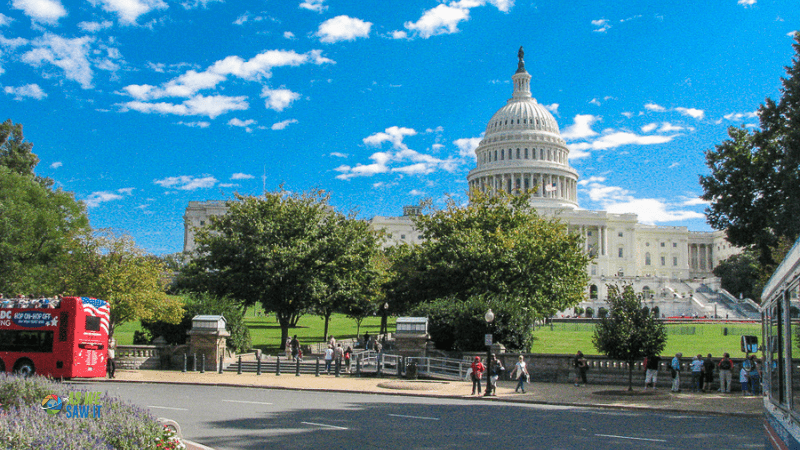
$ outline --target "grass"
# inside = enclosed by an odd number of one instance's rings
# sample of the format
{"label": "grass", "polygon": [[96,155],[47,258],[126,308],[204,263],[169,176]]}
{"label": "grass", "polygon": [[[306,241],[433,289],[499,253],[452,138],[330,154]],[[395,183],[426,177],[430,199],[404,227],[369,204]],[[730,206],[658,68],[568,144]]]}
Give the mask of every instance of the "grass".
{"label": "grass", "polygon": [[[667,324],[668,340],[663,355],[673,355],[680,351],[686,356],[711,353],[717,357],[728,351],[732,357],[744,357],[744,353],[740,351],[740,336],[745,334],[757,336],[761,335],[760,324]],[[573,354],[580,350],[589,356],[598,354],[592,343],[593,324],[556,323],[552,330],[549,326],[536,329],[531,353],[556,354]],[[245,316],[245,322],[250,330],[253,346],[268,354],[277,354],[280,346],[281,330],[273,315],[263,315],[263,311],[259,308],[249,308]],[[289,328],[290,337],[296,333],[302,345],[323,342],[324,320],[321,316],[305,315],[300,318],[297,328]],[[356,337],[356,322],[342,314],[334,314],[329,323],[329,334],[339,339],[350,339]],[[137,321],[123,324],[115,328],[115,336],[119,345],[131,345],[133,341],[133,333],[141,327]],[[375,335],[379,332],[381,319],[378,315],[364,318],[359,332],[362,336],[366,332]],[[395,332],[395,318],[388,319],[390,332]],[[723,335],[723,328],[728,328],[728,336]]]}
{"label": "grass", "polygon": [[[730,353],[731,357],[745,357],[744,353],[740,351],[740,345],[741,335],[745,334],[757,336],[761,336],[761,329],[759,324],[736,324],[732,325],[724,324],[668,324],[667,328],[668,336],[667,345],[661,355],[673,355],[678,352],[682,352],[686,356],[711,353],[716,356],[720,356],[725,352]],[[556,323],[551,331],[550,326],[539,328],[534,332],[534,343],[531,350],[534,353],[557,354],[573,354],[580,350],[589,356],[598,354],[592,343],[593,331],[593,324]],[[723,334],[724,328],[728,328],[728,336]]]}

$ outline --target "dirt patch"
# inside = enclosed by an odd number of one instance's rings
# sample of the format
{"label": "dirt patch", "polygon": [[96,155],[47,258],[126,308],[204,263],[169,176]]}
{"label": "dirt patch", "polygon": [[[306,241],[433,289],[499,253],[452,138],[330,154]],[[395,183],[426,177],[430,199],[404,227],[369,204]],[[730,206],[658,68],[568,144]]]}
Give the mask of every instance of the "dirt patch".
{"label": "dirt patch", "polygon": [[431,391],[439,390],[451,383],[443,381],[407,381],[397,380],[395,381],[390,381],[378,383],[377,386],[381,388],[397,390]]}

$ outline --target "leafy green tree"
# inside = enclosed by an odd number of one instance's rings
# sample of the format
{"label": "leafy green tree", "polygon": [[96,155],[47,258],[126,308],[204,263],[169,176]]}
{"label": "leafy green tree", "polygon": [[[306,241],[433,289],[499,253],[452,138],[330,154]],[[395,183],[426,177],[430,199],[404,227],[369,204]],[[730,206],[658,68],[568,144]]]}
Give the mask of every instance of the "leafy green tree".
{"label": "leafy green tree", "polygon": [[41,184],[30,174],[22,174],[0,164],[0,291],[9,294],[30,294],[53,295],[59,292],[59,270],[72,250],[75,237],[88,231],[89,225],[84,205],[74,199],[72,193],[51,189]]}
{"label": "leafy green tree", "polygon": [[[267,192],[261,197],[236,196],[235,200],[227,202],[228,214],[212,218],[210,225],[198,230],[196,235],[197,255],[181,272],[181,285],[197,292],[206,292],[219,297],[227,296],[239,302],[244,307],[260,302],[265,310],[275,313],[281,328],[281,347],[286,342],[289,327],[295,325],[298,318],[328,296],[358,289],[368,259],[360,252],[368,252],[374,241],[367,228],[352,225],[353,217],[344,218],[328,205],[329,196],[321,190],[298,194],[281,191]],[[349,239],[341,239],[343,231]]]}
{"label": "leafy green tree", "polygon": [[795,55],[792,66],[786,67],[787,77],[782,79],[781,98],[777,103],[769,98],[760,107],[758,112],[760,128],[751,132],[744,128],[730,127],[728,133],[730,138],[706,153],[706,162],[711,170],[711,175],[699,177],[704,191],[702,198],[711,202],[706,212],[710,225],[716,229],[727,230],[728,239],[733,245],[755,249],[763,266],[770,273],[780,259],[775,259],[774,250],[782,239],[793,243],[800,235],[800,191],[800,33],[797,33],[793,44]]}
{"label": "leafy green tree", "polygon": [[628,391],[632,391],[632,374],[634,362],[646,356],[657,355],[662,352],[666,345],[667,334],[665,325],[644,309],[641,296],[636,294],[632,285],[626,285],[621,288],[615,285],[608,285],[608,297],[607,301],[610,307],[610,314],[599,321],[594,330],[593,343],[598,351],[613,359],[628,363],[629,387]]}
{"label": "leafy green tree", "polygon": [[[491,309],[512,311],[523,316],[525,324],[574,306],[582,300],[588,279],[586,268],[590,258],[582,251],[581,238],[568,232],[565,224],[539,216],[529,204],[530,194],[510,195],[500,192],[492,196],[476,190],[471,192],[470,205],[461,206],[451,199],[445,208],[414,217],[414,224],[426,241],[418,245],[399,248],[392,253],[393,274],[388,286],[389,304],[410,305],[444,299],[463,302],[474,297],[491,298]],[[515,339],[519,346],[526,340]],[[518,333],[529,333],[526,328]]]}
{"label": "leafy green tree", "polygon": [[24,140],[23,132],[23,128],[21,124],[13,124],[10,118],[0,125],[0,166],[8,167],[13,172],[22,175],[33,175],[33,170],[40,160],[32,151],[33,144]]}
{"label": "leafy green tree", "polygon": [[63,291],[71,294],[91,296],[110,302],[110,323],[109,336],[113,335],[114,329],[117,325],[135,320],[160,320],[172,323],[178,323],[184,315],[180,300],[166,296],[163,277],[164,267],[158,259],[150,257],[142,249],[138,248],[129,236],[117,236],[107,231],[98,231],[84,236],[79,241],[79,246],[74,249],[62,269]]}
{"label": "leafy green tree", "polygon": [[762,268],[758,261],[756,252],[747,250],[739,254],[734,255],[725,260],[720,262],[713,270],[714,275],[720,278],[721,286],[733,295],[738,297],[740,295],[760,302],[760,292],[763,288],[762,277],[763,279]]}

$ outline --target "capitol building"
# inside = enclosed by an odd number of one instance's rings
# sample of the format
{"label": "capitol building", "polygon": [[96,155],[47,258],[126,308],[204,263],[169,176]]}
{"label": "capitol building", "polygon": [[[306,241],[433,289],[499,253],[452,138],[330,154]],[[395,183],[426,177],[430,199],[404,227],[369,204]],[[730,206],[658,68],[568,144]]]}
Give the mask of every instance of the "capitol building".
{"label": "capitol building", "polygon": [[[744,317],[753,312],[753,305],[744,300],[736,299],[721,289],[712,272],[715,266],[741,250],[727,242],[724,232],[693,232],[682,226],[656,226],[639,223],[636,214],[618,214],[580,209],[578,203],[578,174],[569,164],[569,149],[561,136],[558,124],[552,114],[531,95],[530,86],[531,75],[525,69],[522,49],[520,49],[518,67],[513,76],[513,92],[511,98],[492,117],[487,125],[483,139],[475,150],[477,165],[467,176],[470,190],[477,189],[487,192],[505,191],[515,193],[533,190],[531,204],[541,215],[557,218],[568,225],[568,230],[583,237],[585,251],[594,258],[586,269],[590,278],[582,308],[590,307],[595,311],[606,305],[607,283],[633,284],[635,291],[644,293],[648,307],[656,307],[665,316],[695,316]],[[384,246],[421,243],[421,235],[414,229],[412,217],[421,212],[418,206],[403,207],[403,215],[394,217],[376,216],[370,220],[372,228],[385,230],[388,238]],[[193,227],[205,225],[210,215],[225,214],[224,202],[190,202],[184,217],[185,227],[184,252],[194,251]],[[570,310],[558,313],[565,316],[574,314]]]}

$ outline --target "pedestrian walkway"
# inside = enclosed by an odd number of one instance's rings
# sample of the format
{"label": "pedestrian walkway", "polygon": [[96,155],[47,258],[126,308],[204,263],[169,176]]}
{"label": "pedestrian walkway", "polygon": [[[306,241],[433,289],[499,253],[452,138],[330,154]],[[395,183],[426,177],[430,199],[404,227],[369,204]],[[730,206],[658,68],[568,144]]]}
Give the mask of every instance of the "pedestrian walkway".
{"label": "pedestrian walkway", "polygon": [[394,395],[424,396],[471,399],[475,401],[505,401],[538,404],[684,412],[684,413],[738,415],[756,417],[762,415],[763,402],[762,397],[744,397],[739,393],[728,394],[716,393],[670,393],[668,389],[642,391],[642,386],[636,386],[631,394],[622,386],[576,386],[564,383],[530,383],[525,394],[513,392],[517,381],[498,382],[497,397],[470,396],[471,382],[462,381],[408,380],[393,378],[359,377],[343,374],[338,378],[333,375],[307,375],[295,376],[293,372],[277,376],[273,373],[258,375],[251,373],[238,374],[227,372],[220,374],[213,372],[206,373],[145,370],[136,371],[118,370],[114,381],[123,382],[182,383],[281,389],[351,392]]}

